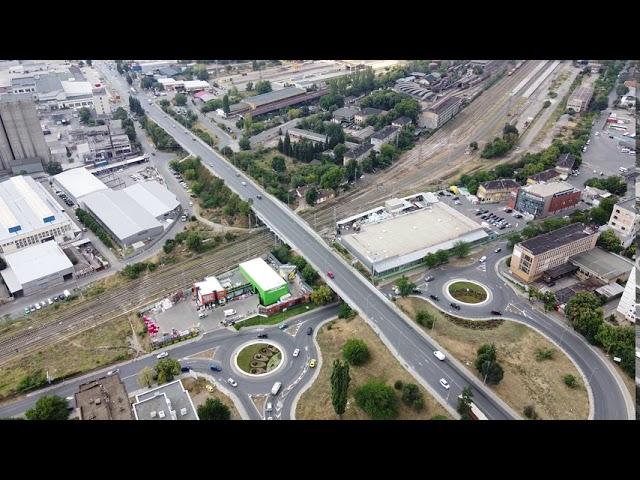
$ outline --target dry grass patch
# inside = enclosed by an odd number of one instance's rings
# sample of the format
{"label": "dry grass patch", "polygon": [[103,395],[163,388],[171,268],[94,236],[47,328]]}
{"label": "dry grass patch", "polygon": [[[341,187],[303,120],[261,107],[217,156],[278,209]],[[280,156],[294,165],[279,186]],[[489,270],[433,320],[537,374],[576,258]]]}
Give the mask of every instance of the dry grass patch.
{"label": "dry grass patch", "polygon": [[[205,379],[201,378],[186,377],[181,379],[184,387],[190,394],[196,409],[205,403],[208,398],[217,399],[231,410],[231,420],[241,420],[241,417],[232,400],[225,394]],[[208,384],[213,387],[213,391],[209,392],[206,388]]]}
{"label": "dry grass patch", "polygon": [[[525,406],[533,405],[542,419],[587,419],[589,412],[588,394],[583,382],[582,377],[573,363],[563,352],[541,335],[523,324],[504,320],[493,328],[483,329],[471,329],[453,323],[427,302],[417,298],[397,299],[397,304],[413,319],[417,310],[424,309],[428,311],[437,319],[433,330],[422,327],[427,334],[432,337],[460,361],[467,365],[470,371],[480,379],[480,376],[473,365],[478,347],[486,343],[495,343],[497,350],[499,363],[504,367],[504,377],[499,385],[490,387],[521,416]],[[554,349],[553,359],[537,361],[535,352],[539,349]],[[563,377],[569,373],[578,379],[578,387],[572,390],[564,384]]]}
{"label": "dry grass patch", "polygon": [[125,315],[110,322],[88,330],[52,346],[44,348],[32,354],[15,360],[0,367],[0,400],[17,393],[17,387],[23,378],[40,370],[49,371],[50,376],[54,379],[87,372],[133,356],[133,350],[130,346],[132,333],[129,321]]}
{"label": "dry grass patch", "polygon": [[[350,367],[349,399],[343,419],[352,420],[367,420],[369,416],[356,405],[353,392],[372,378],[378,379],[393,387],[395,381],[400,380],[404,383],[418,384],[417,380],[408,372],[403,367],[371,329],[359,316],[349,321],[342,319],[331,322],[318,331],[317,339],[322,355],[322,363],[320,372],[314,383],[302,396],[297,404],[296,418],[300,420],[320,420],[337,418],[331,402],[331,394],[330,377],[334,360],[338,358],[342,360],[342,347],[349,338],[357,338],[365,341],[371,354],[370,360],[364,366]],[[399,406],[399,420],[427,420],[437,415],[442,415],[451,418],[448,412],[429,394],[419,385],[420,390],[424,397],[425,407],[420,413],[400,402],[400,392],[396,390]]]}

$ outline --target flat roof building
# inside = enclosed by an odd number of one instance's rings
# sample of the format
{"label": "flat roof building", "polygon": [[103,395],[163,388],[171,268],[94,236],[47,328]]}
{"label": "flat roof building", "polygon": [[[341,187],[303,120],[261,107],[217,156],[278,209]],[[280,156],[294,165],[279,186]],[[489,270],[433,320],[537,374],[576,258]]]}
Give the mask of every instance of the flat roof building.
{"label": "flat roof building", "polygon": [[586,110],[588,106],[594,91],[593,87],[589,86],[581,86],[573,92],[567,102],[566,110],[573,109],[577,113]]}
{"label": "flat roof building", "polygon": [[517,190],[520,186],[514,179],[500,179],[498,180],[488,181],[480,184],[476,194],[477,197],[481,203],[499,203],[508,200],[512,191]]}
{"label": "flat roof building", "polygon": [[116,374],[96,379],[80,385],[79,390],[75,395],[75,403],[78,410],[80,420],[133,420],[134,418],[126,389],[118,374]]}
{"label": "flat roof building", "polygon": [[388,125],[377,132],[371,136],[370,140],[373,147],[377,152],[380,152],[383,145],[393,142],[397,137],[400,131],[399,127],[391,125]]}
{"label": "flat roof building", "polygon": [[456,115],[460,109],[461,99],[457,97],[450,96],[441,100],[425,111],[422,114],[420,118],[420,126],[432,129],[438,128]]}
{"label": "flat roof building", "polygon": [[640,216],[636,212],[635,205],[636,199],[632,197],[616,204],[615,204],[609,220],[608,225],[613,232],[620,240],[624,248],[628,248],[635,240],[640,226]]}
{"label": "flat roof building", "polygon": [[239,264],[239,269],[242,274],[254,287],[258,291],[260,298],[262,304],[266,306],[278,302],[280,298],[288,293],[288,283],[261,258],[255,258],[255,259]]}
{"label": "flat roof building", "polygon": [[180,210],[181,206],[176,196],[165,187],[158,182],[153,180],[149,181],[138,182],[122,190],[139,205],[150,213],[156,219],[161,221],[167,218],[175,216]]}
{"label": "flat roof building", "polygon": [[245,98],[242,102],[248,105],[253,109],[275,102],[305,94],[306,90],[294,87],[289,87],[278,90],[274,90],[270,92],[250,97]]}
{"label": "flat roof building", "polygon": [[108,190],[106,185],[84,167],[79,167],[66,170],[54,176],[53,179],[54,184],[75,202],[81,204],[81,198],[94,192]]}
{"label": "flat roof building", "polygon": [[[399,199],[387,204],[385,208],[375,209],[379,211],[387,211],[391,217],[382,218],[379,222],[359,225],[359,232],[343,236],[341,242],[376,275],[393,272],[420,262],[426,254],[449,249],[458,241],[475,242],[488,236],[481,225],[447,205],[436,200],[425,207],[405,213],[407,208],[414,208],[414,202],[406,199]],[[399,212],[398,216],[393,216],[393,212]]]}
{"label": "flat roof building", "polygon": [[326,134],[322,134],[307,130],[295,128],[289,128],[287,131],[291,139],[306,139],[311,141],[315,143],[322,144],[326,143],[328,138]]}
{"label": "flat roof building", "polygon": [[575,207],[581,199],[581,191],[577,189],[567,182],[561,181],[560,182],[544,183],[537,183],[520,188],[516,191],[511,193],[508,204],[510,208],[513,208],[520,212],[529,214],[536,218],[544,217],[550,215]]}
{"label": "flat roof building", "polygon": [[541,277],[546,271],[568,262],[569,258],[594,248],[600,232],[591,230],[581,223],[575,223],[565,227],[540,235],[514,245],[510,269],[515,276],[527,283],[534,281]]}
{"label": "flat roof building", "polygon": [[74,269],[72,263],[55,241],[49,241],[31,246],[9,254],[5,255],[6,268],[0,272],[5,283],[12,296],[16,297],[29,295],[62,283],[72,277]]}
{"label": "flat roof building", "polygon": [[345,165],[351,160],[355,160],[360,163],[369,156],[374,147],[370,142],[366,142],[352,148],[345,153],[343,157],[343,164]]}
{"label": "flat roof building", "polygon": [[5,181],[0,183],[0,253],[9,253],[50,240],[61,242],[74,236],[74,227],[71,220],[43,186],[28,176],[14,176]]}
{"label": "flat roof building", "polygon": [[189,393],[183,386],[181,380],[175,380],[175,381],[156,387],[140,394],[136,395],[136,403],[133,404],[133,411],[136,420],[199,420],[197,412]]}
{"label": "flat roof building", "polygon": [[335,110],[332,115],[334,120],[338,122],[352,122],[354,119],[356,114],[360,111],[359,108],[353,107],[342,107]]}
{"label": "flat roof building", "polygon": [[574,256],[570,258],[569,262],[579,268],[578,275],[583,280],[593,278],[605,284],[619,280],[626,280],[634,266],[634,263],[622,257],[598,248],[594,248]]}
{"label": "flat roof building", "polygon": [[218,279],[215,276],[205,277],[203,281],[194,283],[194,288],[197,294],[199,305],[208,305],[226,297],[227,293],[226,289],[221,285]]}

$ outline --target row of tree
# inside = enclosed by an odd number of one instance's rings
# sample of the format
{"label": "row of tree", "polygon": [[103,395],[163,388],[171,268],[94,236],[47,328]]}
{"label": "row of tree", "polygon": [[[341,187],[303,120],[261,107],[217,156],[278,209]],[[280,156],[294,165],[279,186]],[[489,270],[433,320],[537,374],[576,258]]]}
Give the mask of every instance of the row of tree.
{"label": "row of tree", "polygon": [[481,154],[481,158],[494,158],[503,156],[514,146],[518,139],[519,133],[516,127],[508,123],[504,125],[502,138],[497,137],[492,141],[486,144]]}
{"label": "row of tree", "polygon": [[96,235],[103,243],[107,248],[113,248],[113,243],[111,238],[98,222],[87,212],[81,208],[77,208],[75,213],[81,223],[88,228],[93,231]]}

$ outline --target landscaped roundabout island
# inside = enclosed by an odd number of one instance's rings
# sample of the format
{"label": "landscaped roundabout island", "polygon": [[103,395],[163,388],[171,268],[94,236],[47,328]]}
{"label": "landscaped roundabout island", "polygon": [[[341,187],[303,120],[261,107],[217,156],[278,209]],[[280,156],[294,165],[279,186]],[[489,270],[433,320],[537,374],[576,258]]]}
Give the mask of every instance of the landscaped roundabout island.
{"label": "landscaped roundabout island", "polygon": [[236,359],[238,368],[247,373],[253,375],[262,375],[270,373],[278,367],[282,361],[282,353],[280,349],[269,343],[260,342],[251,344],[244,347],[238,354]]}
{"label": "landscaped roundabout island", "polygon": [[486,288],[477,283],[468,281],[455,281],[448,285],[448,292],[454,299],[462,303],[471,304],[476,304],[484,302],[489,297]]}

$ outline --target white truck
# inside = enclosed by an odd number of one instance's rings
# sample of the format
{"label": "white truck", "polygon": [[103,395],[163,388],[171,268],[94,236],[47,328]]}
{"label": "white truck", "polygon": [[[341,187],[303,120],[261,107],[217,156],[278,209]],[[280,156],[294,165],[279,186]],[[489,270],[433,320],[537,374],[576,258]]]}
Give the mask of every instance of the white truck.
{"label": "white truck", "polygon": [[275,382],[271,390],[271,394],[275,396],[276,395],[277,395],[280,390],[281,386],[282,386],[281,382]]}
{"label": "white truck", "polygon": [[235,315],[236,313],[235,309],[226,309],[228,310],[224,310],[224,312],[223,312],[225,317],[229,317]]}

